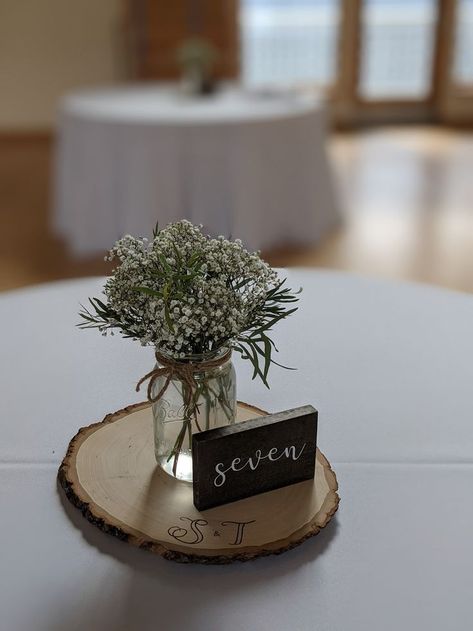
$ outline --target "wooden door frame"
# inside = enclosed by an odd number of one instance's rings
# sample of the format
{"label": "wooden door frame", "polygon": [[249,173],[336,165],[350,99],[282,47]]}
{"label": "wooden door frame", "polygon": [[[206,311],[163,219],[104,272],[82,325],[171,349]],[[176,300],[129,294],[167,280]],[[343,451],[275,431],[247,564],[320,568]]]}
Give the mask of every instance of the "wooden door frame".
{"label": "wooden door frame", "polygon": [[341,14],[339,40],[339,58],[337,84],[334,93],[334,118],[338,126],[345,127],[372,124],[404,122],[433,122],[436,117],[436,104],[438,96],[443,58],[443,50],[446,46],[444,41],[447,31],[443,23],[443,14],[452,9],[442,5],[451,4],[456,0],[439,0],[437,22],[434,38],[434,59],[432,73],[431,89],[424,99],[377,99],[369,100],[360,96],[359,83],[361,72],[362,20],[363,0],[341,0],[340,6]]}
{"label": "wooden door frame", "polygon": [[473,122],[473,87],[466,87],[455,84],[453,74],[456,30],[457,22],[458,0],[440,0],[441,13],[438,24],[436,59],[434,73],[434,89],[433,100],[436,119],[440,122],[455,125],[466,125],[470,126]]}

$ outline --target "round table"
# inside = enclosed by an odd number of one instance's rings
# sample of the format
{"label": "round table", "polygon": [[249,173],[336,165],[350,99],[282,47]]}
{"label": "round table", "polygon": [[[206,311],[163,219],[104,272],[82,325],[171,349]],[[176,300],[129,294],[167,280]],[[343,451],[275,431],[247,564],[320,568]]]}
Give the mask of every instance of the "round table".
{"label": "round table", "polygon": [[286,244],[313,244],[329,231],[339,219],[325,148],[325,118],[323,104],[313,96],[290,93],[258,94],[227,86],[209,98],[184,97],[175,85],[151,85],[75,93],[64,100],[60,109],[56,163],[54,229],[66,239],[73,253],[84,256],[107,250],[124,234],[149,235],[158,220],[161,226],[183,217],[203,225],[210,233],[241,238],[251,249],[265,249]]}
{"label": "round table", "polygon": [[70,437],[82,426],[139,399],[133,384],[152,364],[152,353],[131,342],[76,329],[78,304],[101,290],[101,278],[64,282],[0,294],[2,407],[0,453],[1,542],[0,599],[2,627],[9,631],[82,629],[206,631],[265,630],[395,631],[402,629],[465,631],[471,625],[471,587],[473,579],[472,497],[473,475],[472,385],[473,381],[473,297],[426,286],[379,281],[340,273],[289,270],[289,283],[305,287],[300,311],[274,331],[282,362],[298,367],[297,371],[272,370],[270,392],[252,380],[250,368],[236,361],[240,398],[273,412],[312,402],[319,410],[319,445],[332,462],[340,483],[341,505],[336,517],[315,539],[284,555],[226,567],[181,566],[128,546],[94,529],[56,490],[56,473]]}

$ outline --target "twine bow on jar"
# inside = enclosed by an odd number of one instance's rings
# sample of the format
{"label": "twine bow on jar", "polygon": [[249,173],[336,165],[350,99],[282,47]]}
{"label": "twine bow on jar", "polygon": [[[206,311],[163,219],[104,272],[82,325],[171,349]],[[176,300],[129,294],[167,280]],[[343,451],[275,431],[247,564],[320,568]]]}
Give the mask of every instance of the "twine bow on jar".
{"label": "twine bow on jar", "polygon": [[[194,374],[207,370],[219,367],[229,360],[231,356],[231,350],[227,350],[222,356],[212,359],[195,362],[190,361],[188,362],[177,361],[171,358],[165,356],[157,351],[155,353],[155,357],[158,365],[151,371],[142,377],[137,384],[136,391],[140,390],[142,384],[148,380],[147,393],[148,402],[156,403],[165,393],[172,379],[176,378],[188,386],[185,390],[184,404],[190,407],[193,391],[198,386]],[[167,379],[160,391],[155,395],[153,395],[153,388],[156,380],[163,376]]]}

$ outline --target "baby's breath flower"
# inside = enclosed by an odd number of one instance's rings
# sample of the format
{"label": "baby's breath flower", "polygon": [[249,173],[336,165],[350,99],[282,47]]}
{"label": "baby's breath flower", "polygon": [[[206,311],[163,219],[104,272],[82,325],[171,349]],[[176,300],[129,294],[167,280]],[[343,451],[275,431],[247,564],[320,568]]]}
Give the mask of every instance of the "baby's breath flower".
{"label": "baby's breath flower", "polygon": [[[215,239],[204,235],[199,227],[186,220],[182,220],[156,232],[152,241],[127,235],[116,243],[106,258],[117,261],[118,265],[104,287],[106,303],[92,299],[95,315],[85,309],[81,314],[86,322],[82,326],[96,326],[105,335],[114,328],[146,345],[151,345],[177,359],[181,359],[191,355],[212,354],[222,347],[233,347],[254,363],[259,353],[271,357],[271,345],[265,333],[278,321],[293,312],[285,305],[298,299],[282,284],[274,270],[255,253],[247,252],[240,240],[230,241],[221,236]],[[267,368],[265,364],[265,370],[258,372],[265,382]],[[258,352],[245,354],[246,346],[254,352],[259,343]]]}

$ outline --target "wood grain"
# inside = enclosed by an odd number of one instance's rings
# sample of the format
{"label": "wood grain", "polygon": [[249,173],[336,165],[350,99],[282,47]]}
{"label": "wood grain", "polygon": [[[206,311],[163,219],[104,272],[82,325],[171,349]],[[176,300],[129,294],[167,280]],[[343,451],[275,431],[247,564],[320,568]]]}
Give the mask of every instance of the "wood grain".
{"label": "wood grain", "polygon": [[[154,459],[151,411],[149,403],[141,403],[108,415],[102,422],[83,427],[72,440],[58,473],[59,481],[68,498],[90,522],[102,530],[128,543],[175,561],[217,564],[248,560],[289,550],[316,534],[328,523],[338,507],[337,480],[326,458],[318,450],[315,479],[266,493],[202,512],[197,511],[192,502],[192,485],[175,480],[157,467]],[[246,404],[239,403],[239,421],[267,413]]]}
{"label": "wood grain", "polygon": [[313,479],[315,474],[318,412],[313,406],[307,405],[264,416],[259,416],[250,420],[195,433],[192,440],[193,488],[194,505],[201,511],[304,481]]}
{"label": "wood grain", "polygon": [[209,41],[219,51],[215,61],[214,76],[220,79],[236,78],[239,70],[239,43],[238,2],[234,0],[202,0],[198,3],[191,3],[185,0],[174,0],[168,3],[157,3],[150,0],[142,0],[140,4],[127,2],[126,23],[125,27],[130,45],[127,54],[133,59],[134,79],[173,79],[179,77],[181,73],[177,59],[176,51],[183,42],[190,38],[197,37]]}

